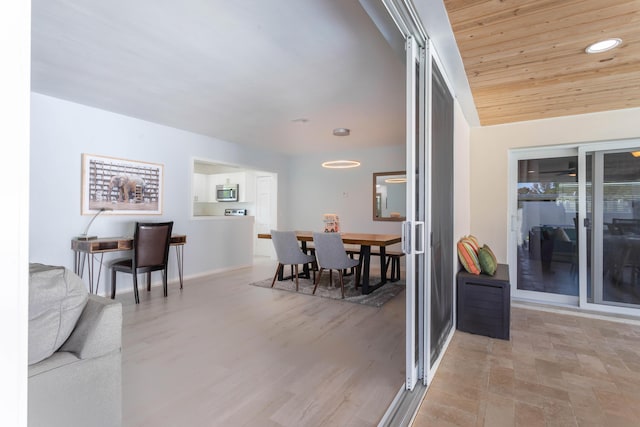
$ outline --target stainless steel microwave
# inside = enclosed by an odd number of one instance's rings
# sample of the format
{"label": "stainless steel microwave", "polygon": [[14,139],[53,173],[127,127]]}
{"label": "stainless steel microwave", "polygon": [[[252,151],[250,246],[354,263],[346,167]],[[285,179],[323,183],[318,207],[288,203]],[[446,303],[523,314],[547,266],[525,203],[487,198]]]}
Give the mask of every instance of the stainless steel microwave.
{"label": "stainless steel microwave", "polygon": [[238,184],[225,184],[223,185],[216,185],[216,200],[220,202],[238,201]]}

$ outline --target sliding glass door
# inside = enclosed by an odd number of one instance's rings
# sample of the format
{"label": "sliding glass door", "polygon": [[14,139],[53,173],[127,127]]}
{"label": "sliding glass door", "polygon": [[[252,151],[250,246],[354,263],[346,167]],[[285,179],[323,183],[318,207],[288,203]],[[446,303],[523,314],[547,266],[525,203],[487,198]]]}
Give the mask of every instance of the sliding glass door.
{"label": "sliding glass door", "polygon": [[[596,150],[586,147],[580,151],[586,166],[584,181],[584,217],[582,231],[585,240],[584,251],[584,268],[585,296],[581,302],[585,305],[589,304],[634,309],[640,308],[640,145],[631,145],[622,149]],[[619,311],[613,308],[608,311]]]}
{"label": "sliding glass door", "polygon": [[454,279],[454,261],[453,210],[453,166],[453,98],[436,63],[432,61],[431,71],[430,104],[430,144],[430,196],[429,208],[430,216],[430,257],[429,308],[430,313],[429,324],[429,368],[427,372],[430,376],[444,351],[446,344],[454,325],[453,315],[454,297],[453,289]]}
{"label": "sliding glass door", "polygon": [[640,140],[627,140],[588,144],[572,148],[520,150],[512,153],[511,170],[511,228],[512,234],[510,255],[511,275],[516,278],[514,297],[550,302],[575,304],[581,307],[610,312],[637,314],[640,307]]}
{"label": "sliding glass door", "polygon": [[576,149],[546,152],[520,153],[517,159],[517,176],[515,202],[515,254],[517,274],[510,277],[517,277],[514,295],[522,297],[533,297],[547,301],[566,302],[577,302],[578,292],[578,244],[576,227],[578,216],[578,154]]}
{"label": "sliding glass door", "polygon": [[426,295],[425,284],[426,273],[428,268],[425,255],[425,230],[427,206],[426,177],[425,125],[424,121],[425,115],[425,51],[410,35],[406,42],[407,116],[406,131],[407,193],[407,219],[403,224],[403,250],[406,254],[406,376],[405,387],[411,391],[419,379],[424,377],[425,332],[425,299]]}
{"label": "sliding glass door", "polygon": [[408,84],[407,137],[408,203],[407,212],[411,212],[405,225],[405,251],[407,255],[407,388],[411,389],[420,378],[425,385],[430,381],[443,354],[454,327],[453,311],[454,303],[453,175],[453,98],[444,77],[435,60],[429,53],[429,48],[423,50],[410,37],[407,44],[407,78]]}

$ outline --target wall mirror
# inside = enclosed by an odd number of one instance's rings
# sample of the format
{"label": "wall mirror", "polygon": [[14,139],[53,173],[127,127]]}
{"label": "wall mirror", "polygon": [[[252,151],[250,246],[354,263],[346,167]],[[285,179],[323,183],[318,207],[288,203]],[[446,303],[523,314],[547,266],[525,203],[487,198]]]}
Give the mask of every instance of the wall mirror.
{"label": "wall mirror", "polygon": [[395,171],[393,172],[381,172],[373,174],[373,221],[404,221],[406,218],[406,171]]}

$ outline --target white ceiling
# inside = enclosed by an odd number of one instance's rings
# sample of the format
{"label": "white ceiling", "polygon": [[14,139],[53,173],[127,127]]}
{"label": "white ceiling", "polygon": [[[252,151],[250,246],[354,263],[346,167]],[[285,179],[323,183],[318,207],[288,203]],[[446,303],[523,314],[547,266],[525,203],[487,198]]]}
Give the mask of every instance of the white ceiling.
{"label": "white ceiling", "polygon": [[[383,38],[357,0],[185,0],[179,1],[139,0],[32,0],[32,91],[237,143],[291,153],[344,150],[404,143],[404,63]],[[334,137],[331,132],[335,127],[347,127],[353,130],[350,137]]]}

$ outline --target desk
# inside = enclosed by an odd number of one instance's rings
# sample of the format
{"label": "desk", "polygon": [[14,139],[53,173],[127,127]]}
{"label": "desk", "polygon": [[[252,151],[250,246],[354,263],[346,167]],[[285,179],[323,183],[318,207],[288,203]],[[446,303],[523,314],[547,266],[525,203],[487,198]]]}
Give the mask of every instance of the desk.
{"label": "desk", "polygon": [[[95,255],[100,254],[99,264],[100,263],[95,289],[96,293],[98,289],[104,253],[110,252],[127,251],[133,249],[133,237],[108,237],[89,240],[79,240],[75,238],[71,240],[71,248],[74,252],[74,272],[82,278],[86,259],[90,256],[92,260],[87,265],[90,293],[94,293],[94,259]],[[170,239],[170,246],[175,246],[179,274],[180,288],[183,289],[183,252],[187,239],[186,235],[172,235]]]}
{"label": "desk", "polygon": [[[401,236],[393,234],[348,233],[340,233],[343,243],[360,245],[360,254],[362,262],[360,263],[362,284],[362,294],[369,294],[387,282],[386,273],[386,247],[401,242]],[[379,247],[379,251],[381,271],[381,281],[374,285],[370,284],[370,269],[371,247],[374,246]],[[302,250],[306,253],[307,249],[306,242],[313,242],[313,235],[311,231],[296,231],[297,239],[302,242]],[[267,233],[261,234],[257,237],[270,239],[271,235]]]}

